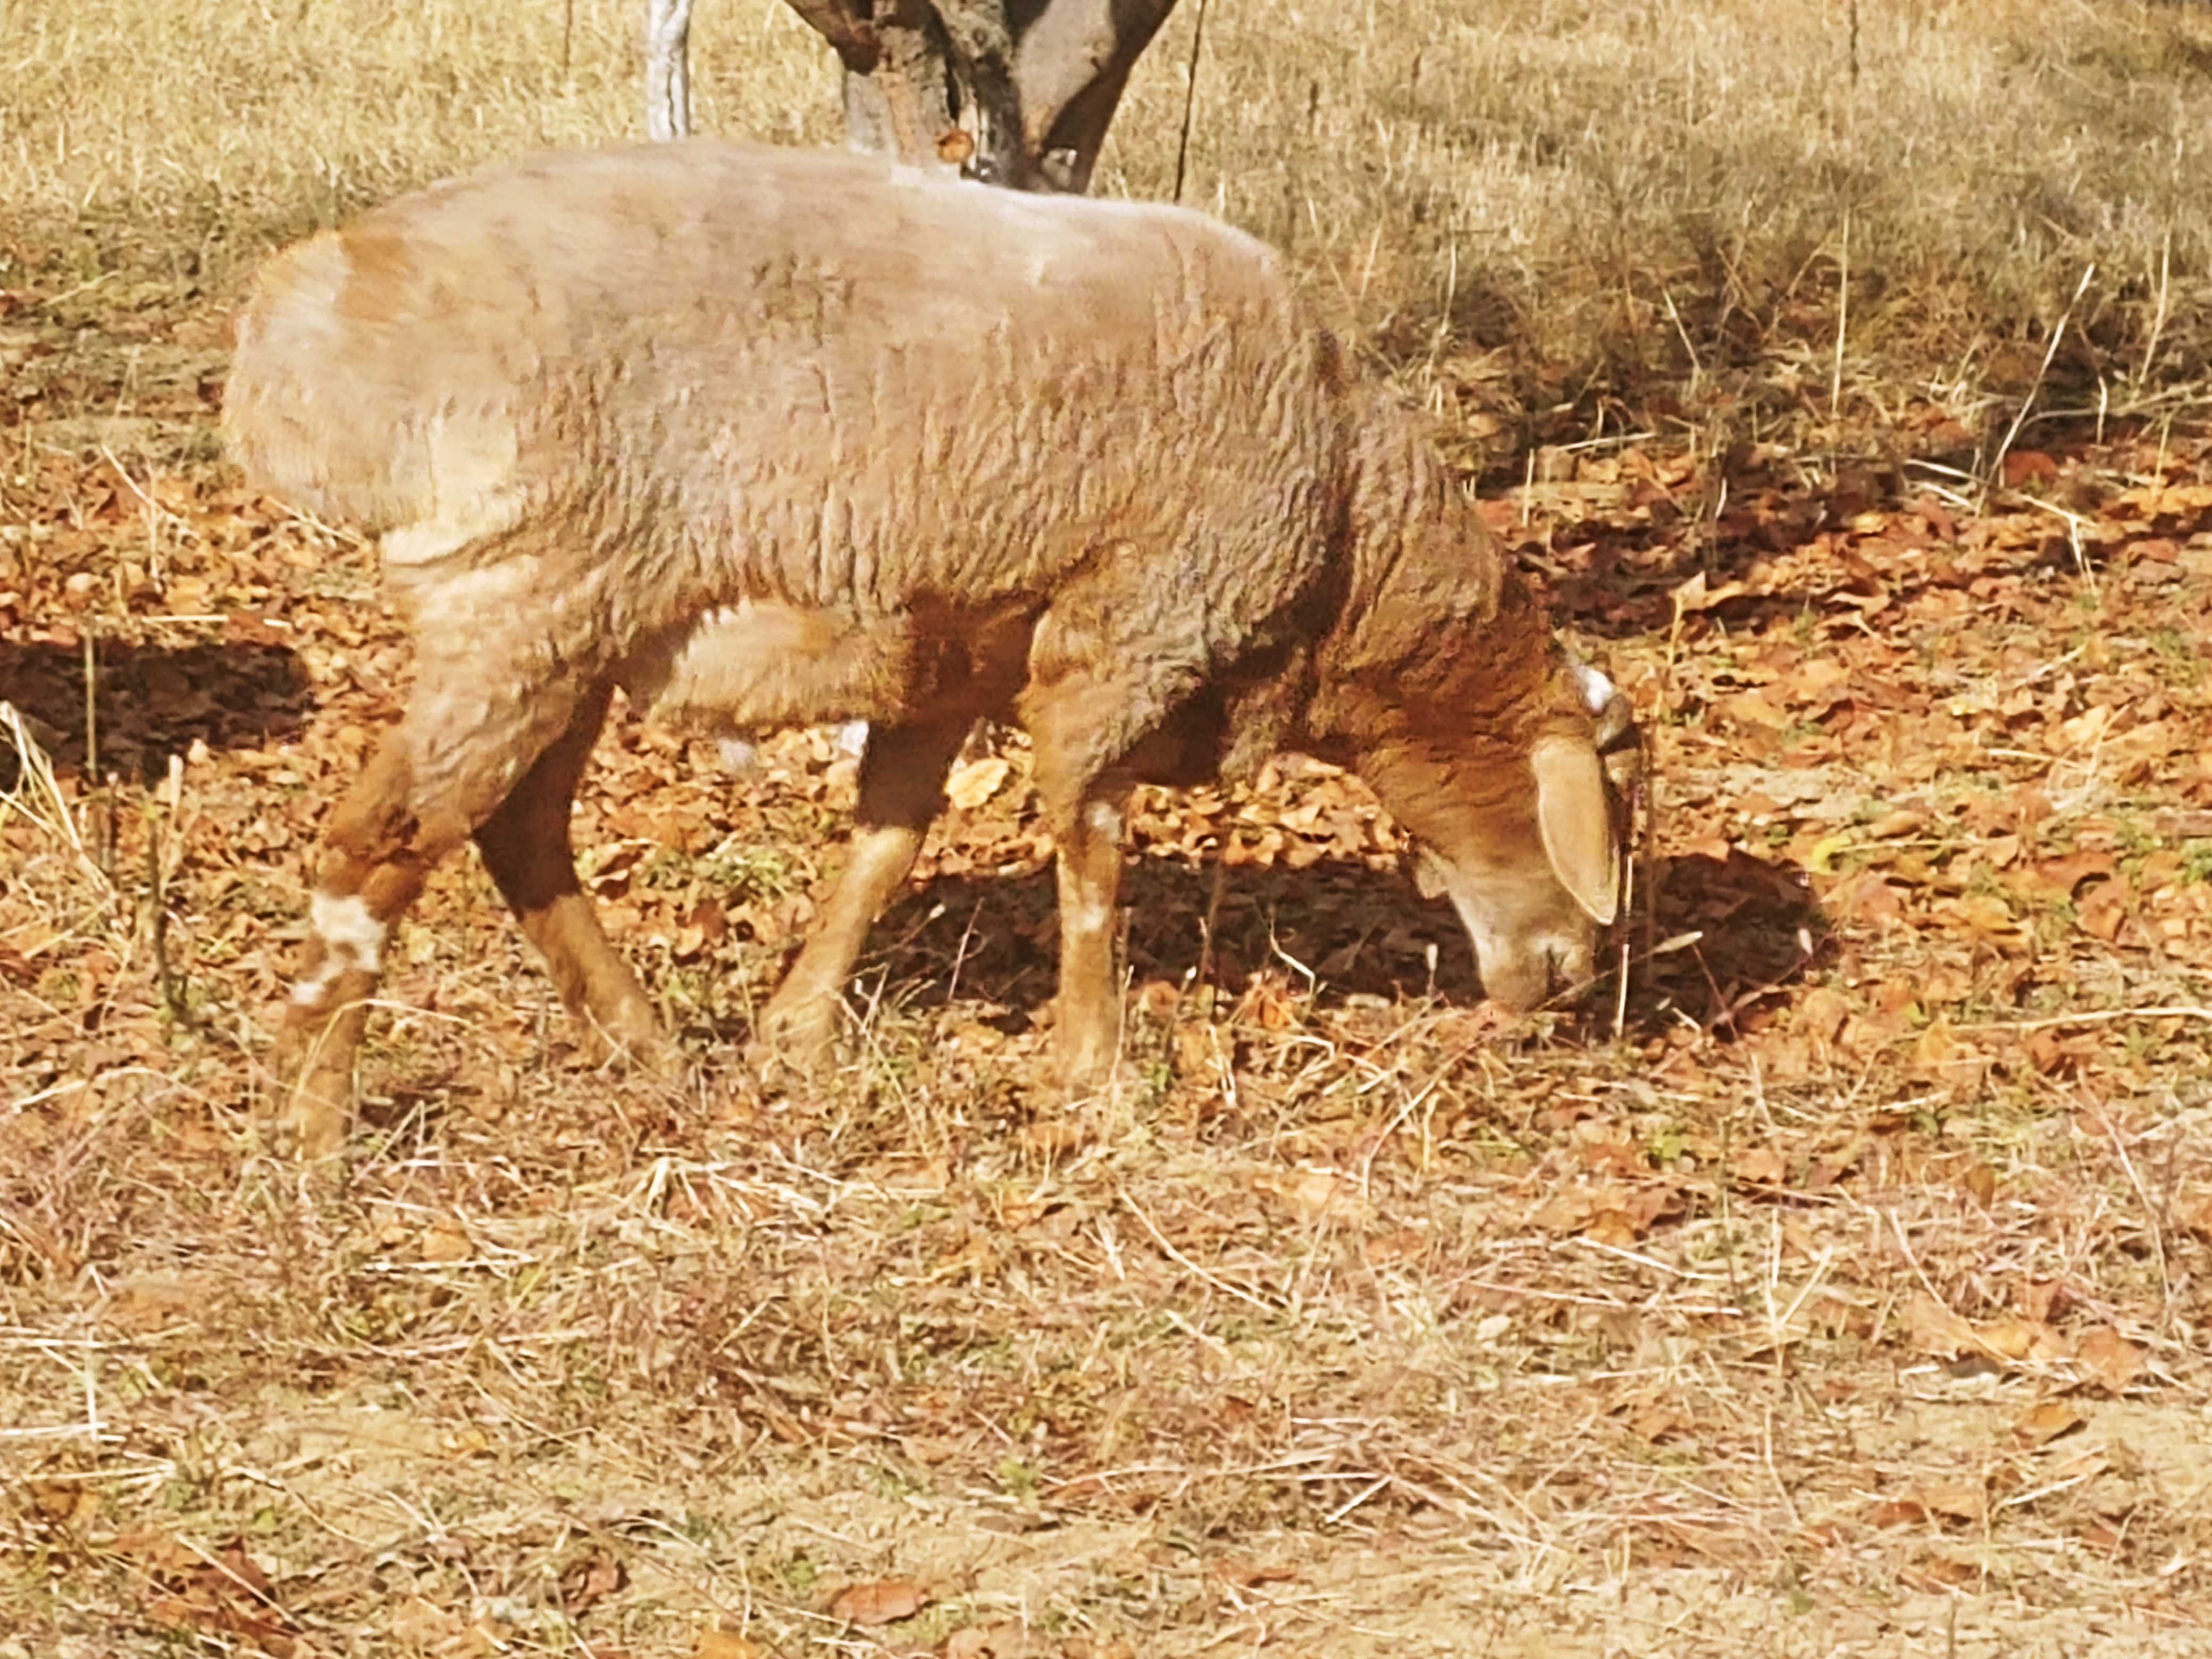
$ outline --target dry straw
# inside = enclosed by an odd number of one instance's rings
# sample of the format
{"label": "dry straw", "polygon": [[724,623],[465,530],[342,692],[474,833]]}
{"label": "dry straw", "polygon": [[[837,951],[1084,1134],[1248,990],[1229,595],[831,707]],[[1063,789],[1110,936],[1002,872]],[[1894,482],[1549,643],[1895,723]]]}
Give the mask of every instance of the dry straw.
{"label": "dry straw", "polygon": [[[2197,207],[2212,195],[2212,20],[2197,7],[1801,0],[1645,0],[1628,4],[1232,3],[1182,7],[1139,70],[1099,178],[1102,191],[1166,197],[1187,172],[1192,198],[1288,246],[1358,333],[1410,372],[1554,400],[1601,386],[1827,358],[1832,392],[1876,368],[1908,387],[1953,366],[2011,409],[2084,269],[2094,265],[2051,383],[2106,383],[2123,400],[2203,361],[2212,228]],[[78,227],[94,231],[93,259],[222,274],[275,239],[491,155],[632,135],[641,121],[639,8],[629,0],[524,0],[512,6],[310,0],[275,10],[211,0],[86,0],[0,10],[10,96],[0,108],[0,203],[25,250]],[[692,38],[698,127],[789,143],[835,138],[834,62],[781,0],[744,0],[703,16]],[[1196,74],[1206,89],[1185,137]]]}

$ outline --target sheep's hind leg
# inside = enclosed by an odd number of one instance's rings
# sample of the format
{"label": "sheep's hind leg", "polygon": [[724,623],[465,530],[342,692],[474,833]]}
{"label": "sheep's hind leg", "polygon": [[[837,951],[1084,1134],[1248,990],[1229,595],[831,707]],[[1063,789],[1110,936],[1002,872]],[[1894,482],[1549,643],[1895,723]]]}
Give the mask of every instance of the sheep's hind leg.
{"label": "sheep's hind leg", "polygon": [[1055,842],[1060,955],[1056,1012],[1057,1042],[1063,1085],[1075,1097],[1132,1089],[1139,1079],[1121,1054],[1121,1000],[1115,944],[1127,806],[1136,775],[1148,761],[1180,755],[1179,735],[1121,734],[1137,723],[1131,712],[1157,700],[1113,681],[1070,674],[1052,681],[1036,676],[1024,695],[1024,721],[1033,738],[1040,801]]}
{"label": "sheep's hind leg", "polygon": [[[321,1158],[339,1149],[354,1106],[353,1071],[392,929],[418,896],[430,872],[497,811],[515,782],[569,726],[575,697],[555,688],[517,689],[490,707],[471,696],[463,704],[425,690],[447,678],[418,655],[416,696],[399,726],[386,733],[368,766],[340,805],[325,832],[311,911],[312,923],[278,1040],[274,1065],[286,1095],[278,1125],[304,1157]],[[480,660],[451,679],[457,687],[473,687],[489,666]]]}
{"label": "sheep's hind leg", "polygon": [[1056,1018],[1062,1080],[1072,1095],[1094,1094],[1124,1081],[1119,1069],[1121,1002],[1115,958],[1115,924],[1130,783],[1116,775],[1091,781],[1071,809],[1050,814],[1058,849],[1055,870],[1061,948]]}
{"label": "sheep's hind leg", "polygon": [[930,823],[942,807],[945,777],[974,722],[964,715],[928,726],[872,726],[860,766],[856,821],[844,870],[816,927],[761,1018],[761,1034],[770,1054],[802,1072],[821,1068],[833,1060],[843,989],[871,927],[909,875]]}
{"label": "sheep's hind leg", "polygon": [[658,1059],[663,1046],[660,1025],[637,978],[608,939],[576,873],[569,831],[574,793],[605,718],[611,691],[603,685],[580,701],[565,732],[548,748],[474,836],[483,861],[573,1016],[603,1038],[615,1053],[648,1066]]}

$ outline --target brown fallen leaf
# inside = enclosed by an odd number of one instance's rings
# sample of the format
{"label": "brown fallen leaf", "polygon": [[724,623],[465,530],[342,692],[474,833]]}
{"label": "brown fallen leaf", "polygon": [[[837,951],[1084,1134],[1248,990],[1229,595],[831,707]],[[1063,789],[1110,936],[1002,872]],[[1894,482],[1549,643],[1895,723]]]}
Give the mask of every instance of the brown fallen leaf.
{"label": "brown fallen leaf", "polygon": [[1782,1153],[1771,1147],[1757,1146],[1746,1149],[1734,1158],[1732,1173],[1736,1180],[1753,1185],[1778,1185],[1783,1183],[1787,1173],[1787,1162]]}
{"label": "brown fallen leaf", "polygon": [[465,1233],[453,1227],[440,1224],[426,1229],[417,1247],[421,1261],[434,1263],[449,1263],[467,1260],[473,1253],[473,1246]]}
{"label": "brown fallen leaf", "polygon": [[1869,1517],[1875,1526],[1892,1526],[1943,1519],[1978,1523],[1983,1520],[1987,1510],[1986,1493],[1980,1484],[1960,1480],[1937,1480],[1914,1483],[1897,1497],[1877,1503],[1869,1510]]}
{"label": "brown fallen leaf", "polygon": [[920,1585],[907,1580],[872,1581],[847,1587],[834,1597],[828,1610],[831,1617],[849,1623],[870,1626],[886,1625],[909,1618],[928,1604],[932,1598]]}
{"label": "brown fallen leaf", "polygon": [[1954,1589],[1972,1583],[1981,1577],[1984,1570],[1972,1563],[1939,1553],[1929,1554],[1913,1565],[1904,1570],[1900,1576],[1916,1589],[1933,1592]]}
{"label": "brown fallen leaf", "polygon": [[2058,465],[2047,453],[2033,450],[2014,450],[2006,455],[2002,468],[2003,483],[2009,488],[2018,489],[2028,484],[2051,481],[2058,476]]}
{"label": "brown fallen leaf", "polygon": [[1705,572],[1701,570],[1674,589],[1672,596],[1678,616],[1705,611],[1749,591],[1741,581],[1726,581],[1717,586],[1709,586]]}
{"label": "brown fallen leaf", "polygon": [[563,1597],[570,1611],[582,1611],[622,1588],[628,1579],[622,1563],[603,1552],[596,1552],[586,1560],[577,1563],[563,1574],[561,1581]]}
{"label": "brown fallen leaf", "polygon": [[708,1626],[699,1632],[695,1650],[695,1659],[773,1659],[772,1650],[734,1632]]}
{"label": "brown fallen leaf", "polygon": [[2087,1420],[2081,1413],[2063,1401],[2045,1401],[2027,1409],[2014,1423],[2011,1432],[2015,1442],[2026,1448],[2038,1449],[2082,1425]]}
{"label": "brown fallen leaf", "polygon": [[1311,1221],[1356,1223],[1367,1218],[1370,1207],[1359,1192],[1358,1183],[1343,1176],[1325,1170],[1301,1170],[1284,1173],[1263,1172],[1252,1177],[1254,1188],[1274,1198]]}
{"label": "brown fallen leaf", "polygon": [[1295,1582],[1298,1575],[1297,1568],[1288,1564],[1224,1559],[1214,1563],[1209,1570],[1212,1576],[1224,1582],[1247,1589],[1271,1583]]}
{"label": "brown fallen leaf", "polygon": [[1976,1204],[1985,1212],[1992,1206],[1997,1184],[1996,1172],[1988,1164],[1978,1162],[1966,1170],[1961,1178],[1963,1184]]}
{"label": "brown fallen leaf", "polygon": [[1923,1291],[1916,1291],[1906,1302],[1901,1316],[1908,1340],[1917,1348],[1947,1358],[1979,1347],[1973,1328],[1966,1320]]}
{"label": "brown fallen leaf", "polygon": [[996,756],[981,757],[957,768],[946,781],[945,794],[953,805],[970,811],[985,804],[1003,787],[1012,768],[1006,759]]}
{"label": "brown fallen leaf", "polygon": [[2037,1330],[2030,1322],[2008,1314],[1972,1328],[1975,1340],[1982,1348],[1995,1355],[2008,1360],[2019,1360],[2027,1358],[2035,1346]]}
{"label": "brown fallen leaf", "polygon": [[951,1634],[939,1650],[942,1659],[1020,1659],[1032,1650],[1020,1626],[1007,1621],[984,1626],[969,1626]]}
{"label": "brown fallen leaf", "polygon": [[2077,1360],[2112,1395],[2119,1396],[2141,1373],[2146,1363],[2142,1351],[2115,1330],[2105,1327],[2084,1336],[2075,1351]]}

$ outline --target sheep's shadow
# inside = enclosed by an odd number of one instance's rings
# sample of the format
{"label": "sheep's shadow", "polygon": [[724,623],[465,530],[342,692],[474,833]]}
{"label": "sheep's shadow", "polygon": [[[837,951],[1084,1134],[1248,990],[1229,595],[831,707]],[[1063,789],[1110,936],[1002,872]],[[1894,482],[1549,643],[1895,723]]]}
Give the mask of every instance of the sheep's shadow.
{"label": "sheep's shadow", "polygon": [[[92,722],[100,771],[146,781],[161,775],[170,755],[187,752],[197,740],[212,750],[263,746],[298,733],[311,714],[314,697],[307,673],[292,648],[274,643],[227,641],[171,647],[107,641],[97,647],[93,674]],[[58,773],[82,774],[87,762],[87,673],[82,652],[58,645],[0,640],[0,696],[23,714],[27,728]],[[12,744],[0,740],[0,788],[14,787],[22,761]]]}
{"label": "sheep's shadow", "polygon": [[[1471,1005],[1482,995],[1471,945],[1449,904],[1422,900],[1400,872],[1333,858],[1301,869],[1246,866],[1229,871],[1208,952],[1205,932],[1216,871],[1178,859],[1140,858],[1126,872],[1127,963],[1133,980],[1182,983],[1205,963],[1213,983],[1234,994],[1271,966],[1325,1012],[1362,996],[1398,1000],[1431,996]],[[1723,859],[1699,854],[1662,860],[1652,873],[1656,896],[1626,922],[1623,936],[1636,956],[1626,1034],[1648,1036],[1691,1018],[1723,1041],[1734,1039],[1745,1009],[1796,982],[1819,957],[1827,927],[1801,871],[1734,849]],[[1051,995],[1056,974],[1057,924],[1054,882],[1048,868],[1018,877],[940,876],[918,888],[883,918],[862,970],[915,1006],[944,1006],[956,995],[1002,1005],[1018,1026]],[[1610,994],[1584,1002],[1585,1016],[1611,1023]]]}

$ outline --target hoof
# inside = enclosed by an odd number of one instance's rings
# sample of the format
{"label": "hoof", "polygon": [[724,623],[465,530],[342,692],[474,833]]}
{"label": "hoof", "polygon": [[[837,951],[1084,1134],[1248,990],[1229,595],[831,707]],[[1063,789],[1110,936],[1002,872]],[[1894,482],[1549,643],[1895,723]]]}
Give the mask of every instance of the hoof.
{"label": "hoof", "polygon": [[748,1048],[748,1058],[783,1066],[804,1077],[817,1077],[835,1067],[842,1006],[835,997],[817,997],[786,1003],[772,1000],[761,1018],[756,1042]]}
{"label": "hoof", "polygon": [[352,1117],[351,1079],[336,1068],[318,1066],[294,1084],[274,1123],[279,1146],[302,1162],[317,1162],[339,1154],[345,1144]]}
{"label": "hoof", "polygon": [[655,1012],[641,993],[632,988],[629,994],[605,999],[612,1006],[593,1007],[591,998],[578,993],[568,1000],[568,1011],[575,1026],[583,1033],[583,1042],[596,1063],[620,1065],[653,1073],[665,1068],[674,1051]]}
{"label": "hoof", "polygon": [[280,1148],[301,1160],[328,1158],[343,1149],[354,1116],[353,1055],[340,1033],[289,1024],[281,1028],[269,1060],[281,1093],[270,1126]]}
{"label": "hoof", "polygon": [[652,1075],[672,1075],[680,1068],[678,1053],[653,1020],[610,1027],[593,1023],[589,1028],[594,1062]]}
{"label": "hoof", "polygon": [[1154,1079],[1125,1057],[1079,1071],[1063,1066],[1055,1103],[1047,1108],[1041,1102],[1036,1118],[1022,1131],[1021,1144],[1030,1155],[1053,1162],[1077,1161],[1104,1148],[1127,1143],[1139,1124],[1139,1109],[1152,1101],[1156,1092]]}
{"label": "hoof", "polygon": [[1125,1055],[1063,1067],[1061,1090],[1070,1107],[1086,1105],[1122,1106],[1149,1097],[1155,1091],[1154,1079],[1143,1068]]}

